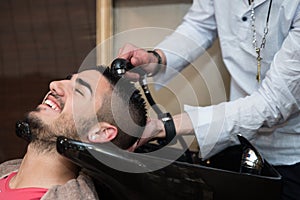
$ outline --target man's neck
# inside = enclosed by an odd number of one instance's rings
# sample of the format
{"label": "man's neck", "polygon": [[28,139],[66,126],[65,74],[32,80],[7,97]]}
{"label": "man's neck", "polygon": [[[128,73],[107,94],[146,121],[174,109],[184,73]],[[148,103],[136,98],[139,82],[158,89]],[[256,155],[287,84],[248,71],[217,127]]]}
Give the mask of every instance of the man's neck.
{"label": "man's neck", "polygon": [[10,182],[10,187],[13,188],[40,187],[38,188],[49,188],[55,185],[63,185],[68,181],[77,177],[78,175],[78,168],[68,160],[64,158],[56,152],[41,153],[37,152],[34,148],[29,145],[26,155],[25,155],[17,174]]}

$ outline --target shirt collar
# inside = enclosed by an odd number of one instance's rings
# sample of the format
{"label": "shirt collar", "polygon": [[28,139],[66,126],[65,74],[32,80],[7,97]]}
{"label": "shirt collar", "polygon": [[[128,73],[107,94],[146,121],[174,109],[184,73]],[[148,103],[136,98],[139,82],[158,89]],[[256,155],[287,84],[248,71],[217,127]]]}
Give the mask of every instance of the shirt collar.
{"label": "shirt collar", "polygon": [[254,0],[254,4],[255,2],[254,8],[261,5],[262,4],[268,1],[271,1],[269,0]]}
{"label": "shirt collar", "polygon": [[[254,0],[254,4],[255,2],[254,7],[255,8],[266,2],[271,1],[269,0]],[[248,0],[245,0],[246,4],[247,2],[248,7],[246,12],[250,12],[251,8],[251,6],[249,4]]]}

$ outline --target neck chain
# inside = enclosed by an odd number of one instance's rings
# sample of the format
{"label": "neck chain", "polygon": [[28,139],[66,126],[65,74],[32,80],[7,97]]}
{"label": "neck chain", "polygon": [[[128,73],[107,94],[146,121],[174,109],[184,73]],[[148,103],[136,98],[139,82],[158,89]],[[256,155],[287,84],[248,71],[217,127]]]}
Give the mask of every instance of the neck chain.
{"label": "neck chain", "polygon": [[254,4],[254,0],[249,0],[249,1],[251,4],[251,26],[253,33],[253,38],[252,43],[255,50],[257,54],[257,73],[256,78],[259,83],[261,79],[261,62],[262,58],[260,54],[262,49],[265,47],[266,41],[266,37],[268,33],[269,29],[269,20],[272,3],[272,0],[270,0],[270,2],[267,17],[263,35],[262,40],[260,45],[259,47],[257,43],[256,32],[255,19]]}

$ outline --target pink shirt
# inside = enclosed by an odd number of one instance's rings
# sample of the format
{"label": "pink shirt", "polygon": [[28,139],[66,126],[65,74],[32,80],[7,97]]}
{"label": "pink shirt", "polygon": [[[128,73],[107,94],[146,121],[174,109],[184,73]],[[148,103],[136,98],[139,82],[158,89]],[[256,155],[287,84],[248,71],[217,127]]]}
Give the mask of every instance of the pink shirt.
{"label": "pink shirt", "polygon": [[11,189],[9,186],[9,183],[12,178],[18,173],[16,172],[14,172],[9,175],[8,176],[1,179],[0,180],[0,199],[3,200],[39,200],[47,191],[47,189],[41,188],[37,188],[33,187],[27,188]]}

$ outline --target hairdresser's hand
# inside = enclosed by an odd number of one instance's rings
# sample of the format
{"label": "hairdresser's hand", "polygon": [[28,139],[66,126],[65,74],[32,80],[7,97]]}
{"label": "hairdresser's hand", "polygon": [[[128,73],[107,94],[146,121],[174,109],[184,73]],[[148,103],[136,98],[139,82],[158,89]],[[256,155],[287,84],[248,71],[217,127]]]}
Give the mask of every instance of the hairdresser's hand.
{"label": "hairdresser's hand", "polygon": [[[163,122],[159,119],[148,119],[145,129],[141,138],[138,142],[133,145],[131,149],[133,150],[138,147],[141,146],[151,140],[155,138],[165,138],[166,136],[165,130]],[[175,124],[176,135],[187,135],[194,134],[194,130],[192,122],[188,114],[189,113],[184,112],[173,116],[174,126]]]}
{"label": "hairdresser's hand", "polygon": [[165,133],[164,126],[162,121],[158,119],[148,119],[148,121],[142,136],[131,148],[130,147],[131,151],[132,151],[137,148],[145,144],[149,141],[155,138],[163,138],[165,137]]}
{"label": "hairdresser's hand", "polygon": [[[159,71],[160,67],[157,63],[158,63],[158,58],[152,53],[147,52],[146,50],[135,46],[131,44],[126,44],[119,50],[118,57],[121,58],[129,60],[133,66],[137,67],[141,67],[148,75],[155,74]],[[140,75],[136,73],[131,72],[127,72],[126,75],[129,79],[137,81],[140,79]],[[165,57],[162,51],[160,50],[155,50],[159,55],[161,57],[161,61],[164,66],[165,63]]]}

